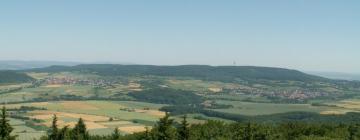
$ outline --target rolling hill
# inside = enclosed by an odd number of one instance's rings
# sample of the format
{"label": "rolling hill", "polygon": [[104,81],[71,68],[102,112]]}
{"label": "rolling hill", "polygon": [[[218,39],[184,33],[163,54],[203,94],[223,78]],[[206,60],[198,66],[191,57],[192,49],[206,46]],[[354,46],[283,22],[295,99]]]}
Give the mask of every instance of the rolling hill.
{"label": "rolling hill", "polygon": [[26,71],[39,72],[47,72],[78,71],[83,72],[94,73],[103,76],[121,76],[144,75],[167,76],[172,76],[191,77],[206,80],[229,82],[261,80],[293,81],[299,81],[303,82],[314,81],[328,81],[329,79],[324,78],[317,76],[310,75],[296,70],[292,70],[279,68],[262,67],[248,66],[217,66],[195,65],[169,66],[138,65],[126,65],[104,64],[86,64],[88,65],[66,66],[53,66],[45,68],[31,69]]}
{"label": "rolling hill", "polygon": [[33,80],[33,78],[23,73],[21,73],[13,71],[0,71],[0,83],[19,83],[28,82],[32,80]]}
{"label": "rolling hill", "polygon": [[28,61],[10,60],[0,60],[0,70],[20,70],[36,68],[41,68],[48,67],[54,65],[72,66],[78,65],[82,63],[76,62],[69,62],[51,61]]}

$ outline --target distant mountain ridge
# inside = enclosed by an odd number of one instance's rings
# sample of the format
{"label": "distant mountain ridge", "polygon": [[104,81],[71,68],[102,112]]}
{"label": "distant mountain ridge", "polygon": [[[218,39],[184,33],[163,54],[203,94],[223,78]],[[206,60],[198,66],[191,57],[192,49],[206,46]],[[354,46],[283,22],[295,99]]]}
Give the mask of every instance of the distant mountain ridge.
{"label": "distant mountain ridge", "polygon": [[87,65],[67,66],[53,66],[44,68],[34,69],[27,70],[27,71],[42,72],[50,72],[73,71],[77,71],[95,73],[99,75],[106,76],[118,76],[122,75],[126,76],[133,75],[144,75],[167,76],[174,76],[193,77],[202,79],[207,80],[212,80],[230,82],[245,80],[276,80],[283,81],[281,80],[294,81],[325,81],[330,80],[322,77],[311,75],[295,70],[286,69],[280,68],[262,67],[250,66],[218,66],[196,65],[167,66],[141,65],[129,65],[107,64],[85,64]]}
{"label": "distant mountain ridge", "polygon": [[333,79],[348,80],[355,80],[360,81],[360,74],[343,73],[336,72],[307,72],[314,75],[318,75],[319,76],[328,78]]}
{"label": "distant mountain ridge", "polygon": [[22,70],[26,69],[41,68],[48,67],[54,65],[72,66],[78,65],[82,63],[78,62],[70,62],[52,61],[28,61],[10,60],[0,60],[0,70]]}

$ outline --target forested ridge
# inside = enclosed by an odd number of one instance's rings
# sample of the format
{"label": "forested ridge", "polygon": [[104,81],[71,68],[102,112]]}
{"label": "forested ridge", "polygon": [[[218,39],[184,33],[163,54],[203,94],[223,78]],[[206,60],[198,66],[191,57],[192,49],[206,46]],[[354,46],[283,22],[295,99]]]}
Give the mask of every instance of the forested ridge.
{"label": "forested ridge", "polygon": [[175,76],[192,77],[201,79],[206,80],[211,80],[229,82],[234,82],[240,80],[277,80],[300,81],[306,82],[309,81],[326,81],[330,79],[320,77],[307,74],[296,70],[292,70],[280,68],[263,67],[247,66],[218,66],[196,65],[169,66],[140,65],[126,65],[104,64],[89,64],[85,65],[79,65],[70,67],[66,66],[53,66],[45,68],[33,69],[26,71],[43,72],[50,72],[73,71],[79,71],[84,72],[95,73],[104,76],[117,76],[122,75],[126,76],[133,75],[145,75],[168,76]]}
{"label": "forested ridge", "polygon": [[19,83],[28,82],[34,80],[33,78],[23,73],[16,72],[14,71],[13,71],[4,70],[0,71],[0,83]]}

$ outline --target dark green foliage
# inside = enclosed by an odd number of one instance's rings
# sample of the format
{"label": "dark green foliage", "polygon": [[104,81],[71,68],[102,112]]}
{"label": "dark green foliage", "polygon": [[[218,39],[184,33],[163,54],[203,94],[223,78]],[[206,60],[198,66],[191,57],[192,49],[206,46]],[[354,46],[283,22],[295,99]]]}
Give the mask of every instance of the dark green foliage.
{"label": "dark green foliage", "polygon": [[167,113],[166,113],[165,117],[161,118],[153,130],[154,134],[154,138],[158,140],[175,140],[176,138],[176,130],[174,126],[173,127],[174,120],[172,119],[170,119],[170,115]]}
{"label": "dark green foliage", "polygon": [[[80,118],[78,122],[73,129],[69,129],[69,128],[70,127],[66,126],[61,129],[58,128],[57,123],[57,118],[55,114],[52,123],[52,125],[49,131],[48,130],[48,135],[41,138],[41,140],[84,140],[97,139],[106,138],[104,137],[97,136],[91,137],[89,134],[84,123],[83,119]],[[114,135],[109,136],[111,137],[107,136],[105,137],[110,140],[114,140],[115,139],[111,139]],[[121,136],[119,135],[121,134],[117,133],[118,136]]]}
{"label": "dark green foliage", "polygon": [[151,133],[148,127],[146,127],[146,130],[144,136],[140,139],[145,140],[152,140],[152,138]]}
{"label": "dark green foliage", "polygon": [[229,105],[221,104],[220,104],[215,103],[211,104],[211,106],[205,108],[210,109],[225,109],[234,108],[234,106],[233,105]]}
{"label": "dark green foliage", "polygon": [[82,118],[80,118],[78,122],[75,126],[71,131],[71,135],[70,136],[72,140],[87,140],[89,139],[89,135],[87,130],[86,127],[86,126]]}
{"label": "dark green foliage", "polygon": [[58,140],[58,138],[59,132],[57,123],[58,119],[56,115],[53,116],[52,124],[48,132],[48,134],[49,140]]}
{"label": "dark green foliage", "polygon": [[192,125],[192,127],[190,129],[191,134],[190,139],[194,139],[213,140],[229,139],[231,130],[229,129],[228,125],[220,121],[210,120],[205,123],[206,124],[202,124]]}
{"label": "dark green foliage", "polygon": [[153,103],[166,104],[185,105],[194,104],[198,104],[202,103],[202,99],[201,96],[197,95],[190,91],[179,90],[167,88],[156,88],[154,89],[146,90],[137,92],[133,92],[128,94],[129,96],[133,97],[139,101],[141,101]]}
{"label": "dark green foliage", "polygon": [[181,122],[180,127],[177,128],[178,134],[178,139],[183,140],[189,140],[190,136],[190,134],[189,125],[190,125],[187,121],[187,116],[185,115],[184,114],[183,119]]}
{"label": "dark green foliage", "polygon": [[70,132],[69,134],[70,131],[68,127],[69,126],[67,126],[63,127],[59,132],[58,135],[57,139],[58,137],[58,140],[63,140],[71,138],[70,137]]}
{"label": "dark green foliage", "polygon": [[52,124],[49,130],[48,131],[48,136],[46,137],[42,137],[42,139],[47,140],[63,140],[72,138],[74,137],[71,137],[70,129],[66,126],[61,129],[59,129],[57,123],[58,119],[56,115],[54,115],[52,122]]}
{"label": "dark green foliage", "polygon": [[35,79],[33,79],[33,78],[23,73],[20,73],[12,71],[0,71],[0,83],[20,83],[29,82]]}
{"label": "dark green foliage", "polygon": [[348,134],[349,132],[348,140],[359,140],[360,138],[360,128],[359,124],[351,124],[348,128]]}
{"label": "dark green foliage", "polygon": [[9,123],[9,121],[7,117],[8,117],[7,112],[5,107],[4,105],[0,113],[0,140],[10,140],[15,139],[15,136],[11,136],[11,133],[13,130],[12,126]]}
{"label": "dark green foliage", "polygon": [[230,124],[229,128],[234,131],[232,135],[231,133],[231,136],[233,140],[265,140],[273,138],[271,137],[269,133],[270,129],[268,127],[257,124],[249,123],[244,124],[242,123],[241,123]]}
{"label": "dark green foliage", "polygon": [[114,131],[111,136],[111,139],[114,140],[119,140],[120,136],[121,136],[118,128],[116,127],[114,130]]}

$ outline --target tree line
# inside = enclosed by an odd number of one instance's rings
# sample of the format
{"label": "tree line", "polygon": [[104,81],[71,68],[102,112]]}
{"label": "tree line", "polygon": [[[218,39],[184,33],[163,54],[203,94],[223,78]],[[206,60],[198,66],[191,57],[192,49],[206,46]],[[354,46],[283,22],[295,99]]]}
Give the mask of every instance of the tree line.
{"label": "tree line", "polygon": [[[209,120],[203,123],[195,124],[189,124],[186,114],[182,117],[182,121],[179,123],[172,119],[168,113],[164,117],[160,119],[151,129],[147,127],[146,131],[137,133],[124,135],[120,133],[119,129],[116,127],[111,135],[90,135],[82,118],[80,118],[74,128],[67,127],[59,128],[57,124],[58,119],[56,115],[54,115],[51,126],[46,135],[40,138],[40,140],[356,140],[360,139],[360,124],[358,123],[347,124],[337,123],[315,123],[297,122],[269,123],[239,123],[228,123],[221,121],[213,120]],[[12,134],[13,129],[9,122],[6,109],[3,107],[0,114],[0,140],[16,140],[17,136]]]}

